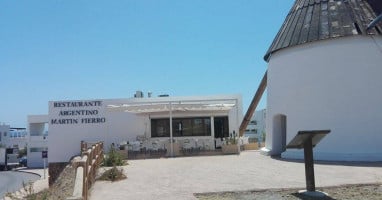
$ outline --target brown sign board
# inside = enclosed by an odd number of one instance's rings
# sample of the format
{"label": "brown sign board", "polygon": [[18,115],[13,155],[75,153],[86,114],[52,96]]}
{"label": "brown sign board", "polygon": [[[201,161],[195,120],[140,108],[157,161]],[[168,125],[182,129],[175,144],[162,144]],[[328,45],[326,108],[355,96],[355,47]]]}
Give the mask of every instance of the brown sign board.
{"label": "brown sign board", "polygon": [[330,131],[331,130],[313,130],[309,131],[299,131],[297,135],[292,139],[286,147],[291,149],[294,148],[300,149],[304,148],[304,145],[307,140],[311,139],[313,147],[321,141]]}

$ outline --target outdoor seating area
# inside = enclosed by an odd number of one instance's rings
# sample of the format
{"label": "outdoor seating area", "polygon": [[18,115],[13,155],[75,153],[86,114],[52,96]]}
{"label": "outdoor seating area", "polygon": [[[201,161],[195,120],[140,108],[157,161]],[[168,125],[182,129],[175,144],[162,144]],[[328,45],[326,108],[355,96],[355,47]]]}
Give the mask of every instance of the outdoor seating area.
{"label": "outdoor seating area", "polygon": [[[167,157],[199,156],[208,155],[237,154],[239,153],[238,143],[241,151],[246,150],[253,150],[258,149],[260,145],[253,143],[249,143],[248,137],[230,138],[192,138],[173,138],[172,149],[172,155],[171,152],[171,140],[168,138],[146,138],[142,136],[138,136],[135,141],[125,141],[121,142],[118,146],[120,151],[126,159],[143,159]],[[226,151],[227,148],[233,149],[229,151]]]}

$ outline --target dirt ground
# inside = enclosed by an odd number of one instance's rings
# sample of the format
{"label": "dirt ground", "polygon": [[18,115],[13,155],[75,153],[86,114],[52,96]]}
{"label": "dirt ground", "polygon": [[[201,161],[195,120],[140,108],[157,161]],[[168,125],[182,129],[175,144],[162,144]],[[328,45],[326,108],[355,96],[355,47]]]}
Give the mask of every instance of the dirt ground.
{"label": "dirt ground", "polygon": [[333,187],[317,188],[317,190],[322,191],[328,194],[328,196],[323,198],[316,198],[308,197],[298,193],[299,189],[281,189],[253,191],[233,192],[206,193],[200,194],[194,194],[200,200],[238,200],[236,199],[245,200],[309,200],[331,200],[335,199],[358,200],[362,199],[373,200],[382,200],[382,184],[369,184],[367,185],[352,185]]}
{"label": "dirt ground", "polygon": [[63,200],[69,197],[73,194],[75,175],[75,170],[69,163],[61,173],[59,177],[53,185],[48,189],[46,189],[38,193],[33,195],[30,195],[26,198],[29,200]]}

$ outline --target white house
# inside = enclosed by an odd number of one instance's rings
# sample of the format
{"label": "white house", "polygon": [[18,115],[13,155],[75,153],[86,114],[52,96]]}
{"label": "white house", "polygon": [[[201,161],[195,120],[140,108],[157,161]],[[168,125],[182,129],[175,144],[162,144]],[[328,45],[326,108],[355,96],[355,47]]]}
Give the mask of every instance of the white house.
{"label": "white house", "polygon": [[[49,115],[33,116],[28,116],[29,127],[31,135],[31,144],[36,150],[34,160],[41,164],[41,150],[48,150],[48,160],[50,168],[69,161],[71,157],[80,153],[80,141],[91,142],[104,141],[106,151],[112,143],[118,144],[124,141],[132,142],[142,137],[147,139],[165,143],[179,140],[192,139],[196,142],[202,142],[205,148],[215,149],[215,138],[229,137],[229,133],[238,132],[238,127],[242,119],[242,101],[240,95],[191,96],[187,97],[171,97],[167,95],[163,97],[143,98],[143,95],[135,95],[137,98],[117,99],[66,100],[49,102]],[[46,123],[48,124],[49,134],[49,140],[43,139]],[[28,160],[28,166],[33,161]]]}
{"label": "white house", "polygon": [[244,133],[246,135],[245,136],[249,137],[250,141],[251,141],[254,139],[258,141],[258,142],[262,142],[263,140],[263,134],[267,133],[266,132],[266,109],[260,109],[262,110],[257,110],[253,116],[252,117]]}
{"label": "white house", "polygon": [[376,23],[367,30],[368,25],[381,14],[382,2],[374,0],[354,0],[350,1],[340,0],[320,0],[316,1],[302,0],[296,0],[285,21],[264,58],[268,63],[266,147],[262,151],[272,155],[280,155],[287,158],[303,158],[303,150],[285,150],[286,144],[301,130],[331,129],[331,132],[314,149],[315,159],[324,160],[374,161],[382,161],[382,128],[381,124],[382,118],[382,77],[382,22]]}
{"label": "white house", "polygon": [[44,166],[44,161],[42,157],[42,152],[48,150],[48,115],[29,115],[28,118],[29,140],[28,144],[27,161],[27,166],[30,168],[40,168]]}
{"label": "white house", "polygon": [[0,125],[0,144],[8,148],[13,148],[22,149],[26,147],[27,145],[28,140],[28,136],[27,132],[25,128],[12,128],[8,125],[7,125],[4,124]]}

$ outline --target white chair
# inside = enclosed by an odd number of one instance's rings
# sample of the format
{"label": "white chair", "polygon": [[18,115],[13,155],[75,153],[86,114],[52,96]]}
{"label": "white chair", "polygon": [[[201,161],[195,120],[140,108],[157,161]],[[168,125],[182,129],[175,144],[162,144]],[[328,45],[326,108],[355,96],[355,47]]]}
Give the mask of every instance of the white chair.
{"label": "white chair", "polygon": [[135,151],[140,151],[141,149],[141,143],[138,141],[134,141],[130,143],[132,146],[132,150]]}
{"label": "white chair", "polygon": [[215,138],[216,146],[217,147],[222,147],[223,143],[221,139],[219,138]]}

